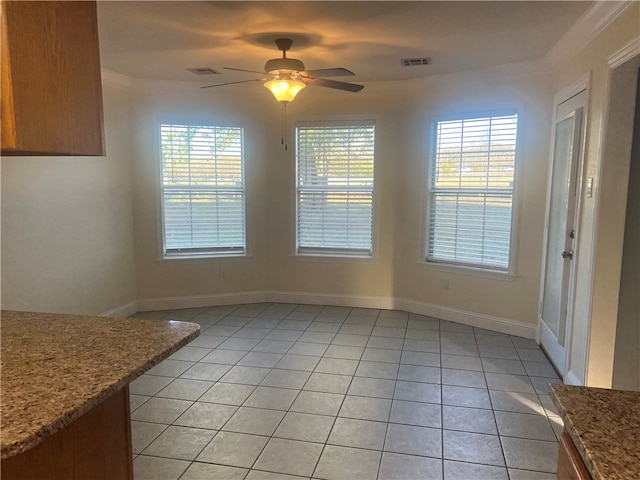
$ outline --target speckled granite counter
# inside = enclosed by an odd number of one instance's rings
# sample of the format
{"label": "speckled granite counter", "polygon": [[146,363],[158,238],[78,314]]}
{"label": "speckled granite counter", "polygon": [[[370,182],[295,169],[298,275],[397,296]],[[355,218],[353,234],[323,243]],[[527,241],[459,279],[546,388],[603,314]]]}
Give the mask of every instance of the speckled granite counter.
{"label": "speckled granite counter", "polygon": [[551,395],[565,422],[565,427],[589,472],[594,480],[621,480],[640,479],[640,392],[614,390],[551,384]]}
{"label": "speckled granite counter", "polygon": [[114,393],[120,390],[147,370],[198,336],[200,327],[196,324],[181,322],[2,311],[1,316],[1,432],[1,450],[2,460],[28,450],[93,408]]}

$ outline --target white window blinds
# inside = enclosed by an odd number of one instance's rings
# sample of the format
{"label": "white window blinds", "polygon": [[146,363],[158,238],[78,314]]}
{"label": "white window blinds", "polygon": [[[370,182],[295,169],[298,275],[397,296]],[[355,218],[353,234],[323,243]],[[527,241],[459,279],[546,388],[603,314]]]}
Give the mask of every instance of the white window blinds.
{"label": "white window blinds", "polygon": [[434,123],[434,143],[430,164],[428,211],[427,260],[505,271],[509,268],[517,124],[517,114],[443,121]]}
{"label": "white window blinds", "polygon": [[298,124],[296,132],[297,188],[297,252],[303,254],[323,254],[327,255],[372,256],[372,236],[374,169],[374,125],[372,121],[343,124]]}
{"label": "white window blinds", "polygon": [[161,129],[162,171],[162,211],[165,256],[197,256],[236,255],[245,253],[245,204],[243,162],[243,133],[241,128],[233,127],[174,125],[162,124]]}

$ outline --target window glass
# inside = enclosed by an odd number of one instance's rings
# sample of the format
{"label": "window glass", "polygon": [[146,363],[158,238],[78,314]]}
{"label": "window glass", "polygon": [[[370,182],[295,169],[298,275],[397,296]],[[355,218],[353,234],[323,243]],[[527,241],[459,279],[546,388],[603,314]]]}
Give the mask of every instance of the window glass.
{"label": "window glass", "polygon": [[297,189],[297,252],[303,254],[315,254],[357,256],[372,256],[374,162],[374,122],[361,122],[357,124],[343,125],[339,124],[305,125],[299,124],[296,131]]}
{"label": "window glass", "polygon": [[517,114],[439,121],[433,124],[433,150],[430,158],[428,204],[427,261],[447,263],[505,271],[509,269],[517,126]]}
{"label": "window glass", "polygon": [[162,124],[161,129],[162,169],[162,208],[164,257],[201,255],[206,256],[245,254],[245,201],[243,163],[243,133],[241,128],[230,127],[181,125]]}

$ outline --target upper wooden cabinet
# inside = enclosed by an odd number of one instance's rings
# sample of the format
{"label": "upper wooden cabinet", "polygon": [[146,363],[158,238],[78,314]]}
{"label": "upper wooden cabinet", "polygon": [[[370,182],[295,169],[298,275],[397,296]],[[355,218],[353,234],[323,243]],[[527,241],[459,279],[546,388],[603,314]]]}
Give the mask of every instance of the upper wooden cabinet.
{"label": "upper wooden cabinet", "polygon": [[105,155],[101,78],[98,39],[96,5],[94,1],[6,1],[2,1],[1,109],[1,155]]}

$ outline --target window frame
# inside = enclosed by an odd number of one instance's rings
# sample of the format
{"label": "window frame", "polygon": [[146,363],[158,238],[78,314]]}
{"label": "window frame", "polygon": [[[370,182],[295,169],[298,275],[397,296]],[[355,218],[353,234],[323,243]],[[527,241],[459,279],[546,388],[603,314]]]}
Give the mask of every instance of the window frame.
{"label": "window frame", "polygon": [[[292,228],[292,251],[291,256],[301,261],[315,262],[362,263],[377,263],[377,228],[378,221],[377,217],[379,209],[377,205],[377,164],[378,138],[377,131],[379,124],[379,119],[377,115],[353,115],[331,117],[324,116],[318,117],[305,117],[294,122],[294,130],[295,148],[293,153],[292,186],[293,207],[292,212],[293,217]],[[298,174],[298,127],[335,127],[343,127],[372,126],[374,130],[373,135],[373,176],[371,190],[371,250],[367,253],[353,253],[347,249],[333,249],[311,248],[301,251],[299,245],[298,226],[299,212],[298,197],[299,193]]]}
{"label": "window frame", "polygon": [[[194,119],[162,119],[156,122],[156,139],[157,153],[156,157],[157,179],[156,186],[158,202],[157,214],[158,218],[158,247],[159,255],[157,260],[161,263],[172,263],[176,261],[186,262],[219,261],[231,262],[242,261],[249,257],[247,243],[247,215],[246,162],[245,127],[234,122],[224,122]],[[221,247],[185,249],[183,253],[176,251],[168,251],[166,247],[166,237],[163,166],[162,147],[162,126],[172,126],[225,128],[240,129],[240,155],[242,180],[243,240],[242,251],[226,251]]]}
{"label": "window frame", "polygon": [[[456,113],[439,114],[428,117],[427,122],[428,131],[426,144],[427,150],[423,180],[424,191],[422,206],[423,210],[422,247],[422,255],[419,261],[425,269],[447,273],[467,275],[505,281],[514,281],[517,277],[516,269],[517,251],[517,232],[519,221],[517,213],[519,208],[519,195],[520,189],[519,180],[522,134],[522,116],[519,108],[509,106]],[[435,165],[435,153],[437,146],[437,124],[441,122],[498,117],[516,115],[516,132],[513,181],[511,191],[511,201],[510,224],[508,256],[508,266],[504,268],[445,260],[434,260],[429,258],[430,236],[432,213],[432,171]]]}

